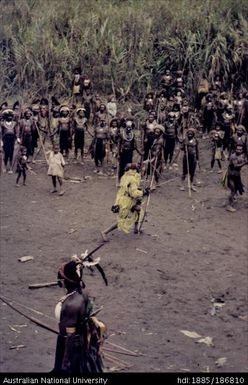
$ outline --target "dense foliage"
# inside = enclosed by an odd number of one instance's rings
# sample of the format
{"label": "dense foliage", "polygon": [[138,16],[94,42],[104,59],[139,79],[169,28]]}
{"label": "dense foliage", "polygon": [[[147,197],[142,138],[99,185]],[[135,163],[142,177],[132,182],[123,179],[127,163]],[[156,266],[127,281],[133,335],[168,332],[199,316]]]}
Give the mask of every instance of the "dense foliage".
{"label": "dense foliage", "polygon": [[183,69],[188,89],[194,90],[200,78],[205,71],[209,80],[216,74],[220,74],[225,82],[230,85],[246,87],[248,80],[248,0],[79,0],[1,0],[0,48],[0,81],[3,97],[23,93],[29,90],[36,90],[41,94],[48,92],[70,94],[72,72],[74,68],[80,65],[85,73],[92,77],[95,88],[101,92],[110,93],[114,91],[117,96],[139,98],[149,89],[157,86],[161,75],[168,66],[171,70]]}

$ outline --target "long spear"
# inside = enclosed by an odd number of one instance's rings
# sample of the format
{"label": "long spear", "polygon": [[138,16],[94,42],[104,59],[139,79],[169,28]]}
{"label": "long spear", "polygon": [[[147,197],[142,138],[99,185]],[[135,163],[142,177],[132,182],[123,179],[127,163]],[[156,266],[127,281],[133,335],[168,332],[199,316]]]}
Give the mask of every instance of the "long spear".
{"label": "long spear", "polygon": [[[150,202],[150,192],[149,195],[148,195],[146,203],[144,212],[143,217],[139,224],[138,228],[138,232],[140,233],[142,225],[143,225],[147,212],[148,207]],[[149,186],[149,190],[152,187],[154,179],[157,163],[157,155],[155,158],[155,162],[153,171],[151,181]]]}
{"label": "long spear", "polygon": [[9,302],[0,296],[0,300],[3,302],[15,311],[24,317],[42,328],[47,330],[56,334],[60,334],[59,333],[58,331],[54,329],[37,319],[31,316],[29,316],[24,313],[20,310],[18,309]]}
{"label": "long spear", "polygon": [[190,173],[189,168],[189,164],[188,149],[187,143],[185,140],[185,152],[186,156],[187,170],[187,179],[188,183],[189,197],[191,197],[191,185],[189,171]]}
{"label": "long spear", "polygon": [[45,158],[47,164],[48,164],[48,160],[47,158],[45,149],[43,139],[42,141],[42,137],[41,135],[37,124],[35,120],[35,125],[39,136],[41,147],[43,151]]}
{"label": "long spear", "polygon": [[[91,261],[89,262],[93,262],[94,261],[92,257],[91,259],[91,255],[92,255],[107,243],[103,242],[99,245],[89,253],[85,259]],[[102,277],[106,285],[107,286],[108,286],[108,282],[105,274],[103,269],[99,263],[98,262],[95,266],[98,270]]]}
{"label": "long spear", "polygon": [[[59,331],[42,322],[36,318],[33,317],[26,314],[20,310],[15,307],[12,303],[13,301],[10,302],[6,299],[1,296],[0,295],[0,300],[12,309],[22,316],[38,326],[53,333],[58,335]],[[134,352],[122,347],[122,346],[111,343],[109,341],[105,341],[107,342],[111,345],[112,345],[124,351],[122,351],[114,349],[104,348],[103,346],[103,350],[109,351],[111,352],[120,354],[125,355],[137,357],[143,354],[138,354]],[[101,307],[89,315],[91,316],[88,317],[91,317],[96,316],[103,308],[104,307]],[[47,315],[40,312],[37,312],[44,316],[48,317]],[[19,304],[16,302],[19,306],[24,306],[20,304]],[[30,310],[36,311],[35,310],[30,308]]]}

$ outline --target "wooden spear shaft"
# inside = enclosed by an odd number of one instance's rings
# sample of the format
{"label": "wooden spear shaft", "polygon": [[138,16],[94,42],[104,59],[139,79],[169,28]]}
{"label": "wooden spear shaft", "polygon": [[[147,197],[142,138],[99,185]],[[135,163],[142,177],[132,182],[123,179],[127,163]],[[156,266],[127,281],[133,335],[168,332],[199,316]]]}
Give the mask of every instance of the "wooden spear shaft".
{"label": "wooden spear shaft", "polygon": [[47,325],[35,318],[31,316],[26,315],[26,314],[19,310],[9,302],[8,301],[4,299],[0,296],[0,300],[3,302],[15,311],[24,317],[42,328],[54,333],[54,334],[58,334],[60,333],[56,330]]}
{"label": "wooden spear shaft", "polygon": [[48,165],[48,160],[46,154],[44,145],[41,134],[40,133],[37,123],[35,121],[35,124],[39,137],[41,145],[41,147],[43,151],[45,158],[45,159]]}
{"label": "wooden spear shaft", "polygon": [[[142,221],[140,223],[138,228],[138,232],[140,232],[142,226],[146,215],[147,211],[150,201],[150,191],[149,194],[147,198],[145,209]],[[156,155],[154,167],[151,180],[149,188],[151,188],[152,187],[155,175],[156,168],[157,164],[157,157]]]}
{"label": "wooden spear shaft", "polygon": [[186,156],[187,168],[187,177],[188,185],[189,197],[191,197],[191,185],[190,178],[189,163],[188,150],[187,143],[185,143],[185,152]]}

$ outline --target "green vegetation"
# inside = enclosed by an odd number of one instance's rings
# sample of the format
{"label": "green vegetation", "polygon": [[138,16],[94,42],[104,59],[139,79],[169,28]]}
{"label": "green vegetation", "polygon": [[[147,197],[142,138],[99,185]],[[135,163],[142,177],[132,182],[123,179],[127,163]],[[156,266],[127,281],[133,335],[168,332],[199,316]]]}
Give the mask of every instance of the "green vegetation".
{"label": "green vegetation", "polygon": [[80,65],[85,73],[90,75],[97,90],[106,93],[115,92],[117,96],[139,98],[149,89],[157,86],[161,75],[165,68],[183,69],[187,79],[188,90],[194,90],[204,71],[210,80],[216,73],[223,76],[224,81],[243,87],[248,85],[248,0],[97,0],[1,0],[0,47],[0,83],[3,97],[37,91],[41,94],[47,93],[70,94],[72,72],[74,68]]}

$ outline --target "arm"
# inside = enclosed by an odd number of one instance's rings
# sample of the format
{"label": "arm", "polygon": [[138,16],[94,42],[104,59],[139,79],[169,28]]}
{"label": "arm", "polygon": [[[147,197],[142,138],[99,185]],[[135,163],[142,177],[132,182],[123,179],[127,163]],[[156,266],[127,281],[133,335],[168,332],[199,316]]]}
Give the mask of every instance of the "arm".
{"label": "arm", "polygon": [[62,168],[63,167],[65,166],[65,162],[64,158],[62,154],[60,154],[62,156],[60,156]]}
{"label": "arm", "polygon": [[143,192],[142,191],[138,189],[138,187],[136,183],[131,183],[128,189],[130,197],[134,199],[141,198],[143,196]]}
{"label": "arm", "polygon": [[199,162],[199,154],[198,141],[196,141],[196,161]]}
{"label": "arm", "polygon": [[77,343],[77,334],[79,330],[82,330],[82,327],[85,320],[86,315],[87,297],[86,298],[78,293],[79,294],[74,294],[73,298],[68,298],[63,305],[61,316],[61,320],[60,324],[62,324],[65,331],[65,345],[63,355],[62,366],[62,370],[63,370],[69,373],[73,370],[72,363],[73,365],[73,359],[75,348],[75,343]]}

